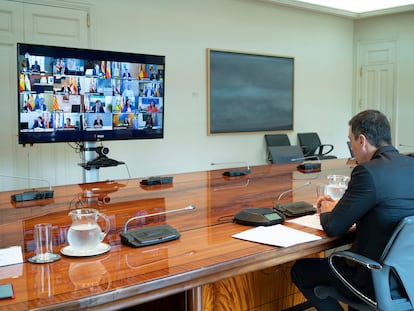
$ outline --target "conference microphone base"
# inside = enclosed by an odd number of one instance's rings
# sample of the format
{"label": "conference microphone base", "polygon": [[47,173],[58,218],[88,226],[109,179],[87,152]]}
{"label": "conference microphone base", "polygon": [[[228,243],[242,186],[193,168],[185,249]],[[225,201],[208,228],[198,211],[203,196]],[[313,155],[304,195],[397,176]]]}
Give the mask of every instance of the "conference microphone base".
{"label": "conference microphone base", "polygon": [[298,201],[300,202],[294,202],[282,204],[275,205],[275,209],[287,217],[296,217],[308,215],[315,214],[317,210],[316,209],[312,204],[302,201]]}
{"label": "conference microphone base", "polygon": [[252,226],[267,226],[279,224],[283,223],[285,219],[284,215],[274,209],[270,208],[248,208],[237,213],[234,217],[233,222],[243,225]]}
{"label": "conference microphone base", "polygon": [[251,170],[250,169],[246,169],[244,170],[231,170],[223,172],[223,176],[233,177],[238,176],[243,176],[249,174],[250,174]]}
{"label": "conference microphone base", "polygon": [[297,170],[303,173],[310,173],[321,172],[321,163],[304,163],[297,166]]}
{"label": "conference microphone base", "polygon": [[120,234],[121,240],[122,243],[128,246],[136,248],[141,247],[157,244],[178,239],[180,236],[179,232],[168,224],[163,224],[165,225],[160,225],[142,228],[127,231]]}
{"label": "conference microphone base", "polygon": [[44,199],[53,198],[54,194],[54,190],[47,190],[43,191],[30,191],[17,194],[11,195],[11,200],[15,202],[31,201],[36,200]]}

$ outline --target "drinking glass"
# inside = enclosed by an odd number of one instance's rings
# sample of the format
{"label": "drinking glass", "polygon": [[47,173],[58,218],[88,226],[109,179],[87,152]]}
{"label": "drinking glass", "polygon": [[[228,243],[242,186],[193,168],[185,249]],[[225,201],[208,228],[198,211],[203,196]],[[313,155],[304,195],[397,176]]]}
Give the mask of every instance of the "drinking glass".
{"label": "drinking glass", "polygon": [[48,223],[41,223],[34,226],[34,238],[36,246],[35,252],[35,256],[28,258],[29,262],[36,263],[46,263],[53,262],[60,259],[62,257],[58,254],[53,254],[52,224]]}

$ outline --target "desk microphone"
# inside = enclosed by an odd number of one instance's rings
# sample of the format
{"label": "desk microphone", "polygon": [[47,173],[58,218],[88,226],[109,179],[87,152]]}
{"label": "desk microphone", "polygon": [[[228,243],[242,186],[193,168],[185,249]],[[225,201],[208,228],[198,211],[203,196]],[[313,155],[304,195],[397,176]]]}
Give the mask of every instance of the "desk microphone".
{"label": "desk microphone", "polygon": [[315,162],[304,162],[296,167],[301,172],[305,173],[320,172],[321,170],[321,164],[320,159],[318,156],[314,155],[312,156],[308,156],[304,157],[296,158],[291,159],[291,162],[294,162],[306,160],[312,160],[310,159],[318,160]]}
{"label": "desk microphone", "polygon": [[284,204],[279,204],[283,196],[296,190],[304,188],[312,184],[308,180],[304,185],[298,186],[282,192],[277,198],[277,202],[274,208],[278,211],[283,213],[286,217],[294,217],[306,215],[311,214],[315,214],[316,210],[313,205],[303,201],[286,203]]}
{"label": "desk microphone", "polygon": [[223,172],[223,175],[226,176],[232,177],[237,176],[241,176],[252,173],[249,165],[247,162],[220,162],[218,163],[211,163],[211,165],[215,165],[234,164],[242,164],[246,165],[247,168],[245,169],[238,169],[230,170]]}
{"label": "desk microphone", "polygon": [[54,194],[54,190],[53,190],[51,185],[50,182],[44,179],[18,176],[0,175],[0,177],[12,178],[16,179],[27,180],[32,180],[41,181],[47,183],[49,187],[49,190],[39,191],[28,191],[12,195],[11,196],[11,200],[16,202],[29,201],[41,199],[53,198]]}
{"label": "desk microphone", "polygon": [[183,208],[167,211],[166,211],[155,213],[144,215],[136,216],[129,219],[128,220],[124,225],[123,230],[124,233],[127,233],[128,224],[132,221],[143,218],[161,215],[188,210],[193,210],[197,207],[193,205],[189,205],[189,206]]}
{"label": "desk microphone", "polygon": [[178,231],[167,224],[160,225],[156,226],[152,226],[128,231],[128,225],[131,221],[148,217],[162,215],[170,213],[183,211],[188,210],[194,210],[196,207],[193,205],[189,205],[189,206],[179,209],[137,216],[131,218],[124,224],[123,231],[120,235],[121,239],[121,242],[131,247],[141,247],[161,243],[178,239],[180,237],[180,233]]}

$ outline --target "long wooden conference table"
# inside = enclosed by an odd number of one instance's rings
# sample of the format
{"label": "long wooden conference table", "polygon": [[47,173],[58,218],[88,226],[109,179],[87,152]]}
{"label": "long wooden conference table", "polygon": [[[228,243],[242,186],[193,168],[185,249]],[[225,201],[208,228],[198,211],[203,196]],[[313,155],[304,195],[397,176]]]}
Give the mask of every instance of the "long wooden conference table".
{"label": "long wooden conference table", "polygon": [[[1,231],[0,248],[21,245],[23,252],[23,264],[0,267],[0,284],[12,283],[16,294],[15,299],[0,300],[0,310],[118,310],[185,293],[183,310],[281,310],[304,300],[290,283],[289,267],[279,268],[299,258],[320,253],[349,242],[350,236],[337,238],[327,237],[323,231],[285,222],[285,225],[321,236],[320,240],[283,248],[236,239],[232,235],[251,228],[233,222],[233,217],[238,211],[253,207],[273,207],[281,193],[287,190],[295,189],[281,198],[279,202],[304,201],[314,203],[316,198],[315,184],[326,181],[326,176],[332,174],[350,175],[352,166],[344,159],[322,161],[322,172],[306,174],[296,171],[296,164],[252,166],[250,175],[235,177],[222,176],[223,169],[173,175],[173,184],[147,186],[139,184],[141,179],[122,180],[54,187],[54,198],[27,202],[11,202],[10,196],[20,191],[0,192],[0,225]],[[33,232],[34,225],[38,223],[52,223],[54,231],[53,243],[56,254],[68,244],[66,235],[72,221],[68,214],[71,210],[86,207],[96,209],[110,218],[111,228],[104,241],[112,247],[106,253],[89,257],[64,256],[58,261],[46,264],[35,264],[28,262],[28,258],[34,255],[35,246]],[[143,218],[129,224],[129,228],[167,224],[178,230],[181,235],[179,239],[147,247],[134,248],[121,244],[120,234],[126,221],[132,217],[154,213],[159,216]],[[162,214],[194,204],[196,209]],[[288,295],[290,299],[275,300]],[[164,310],[176,310],[172,305]],[[311,185],[302,187],[309,180]]]}

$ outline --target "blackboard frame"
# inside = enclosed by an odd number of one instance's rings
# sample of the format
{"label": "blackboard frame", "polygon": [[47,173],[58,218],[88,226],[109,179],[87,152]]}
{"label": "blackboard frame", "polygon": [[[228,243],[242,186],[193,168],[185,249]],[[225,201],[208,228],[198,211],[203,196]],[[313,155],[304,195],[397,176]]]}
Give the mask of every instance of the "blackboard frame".
{"label": "blackboard frame", "polygon": [[208,48],[207,52],[208,108],[208,135],[213,135],[231,133],[250,133],[284,131],[293,131],[294,80],[294,57],[259,54],[213,49]]}

